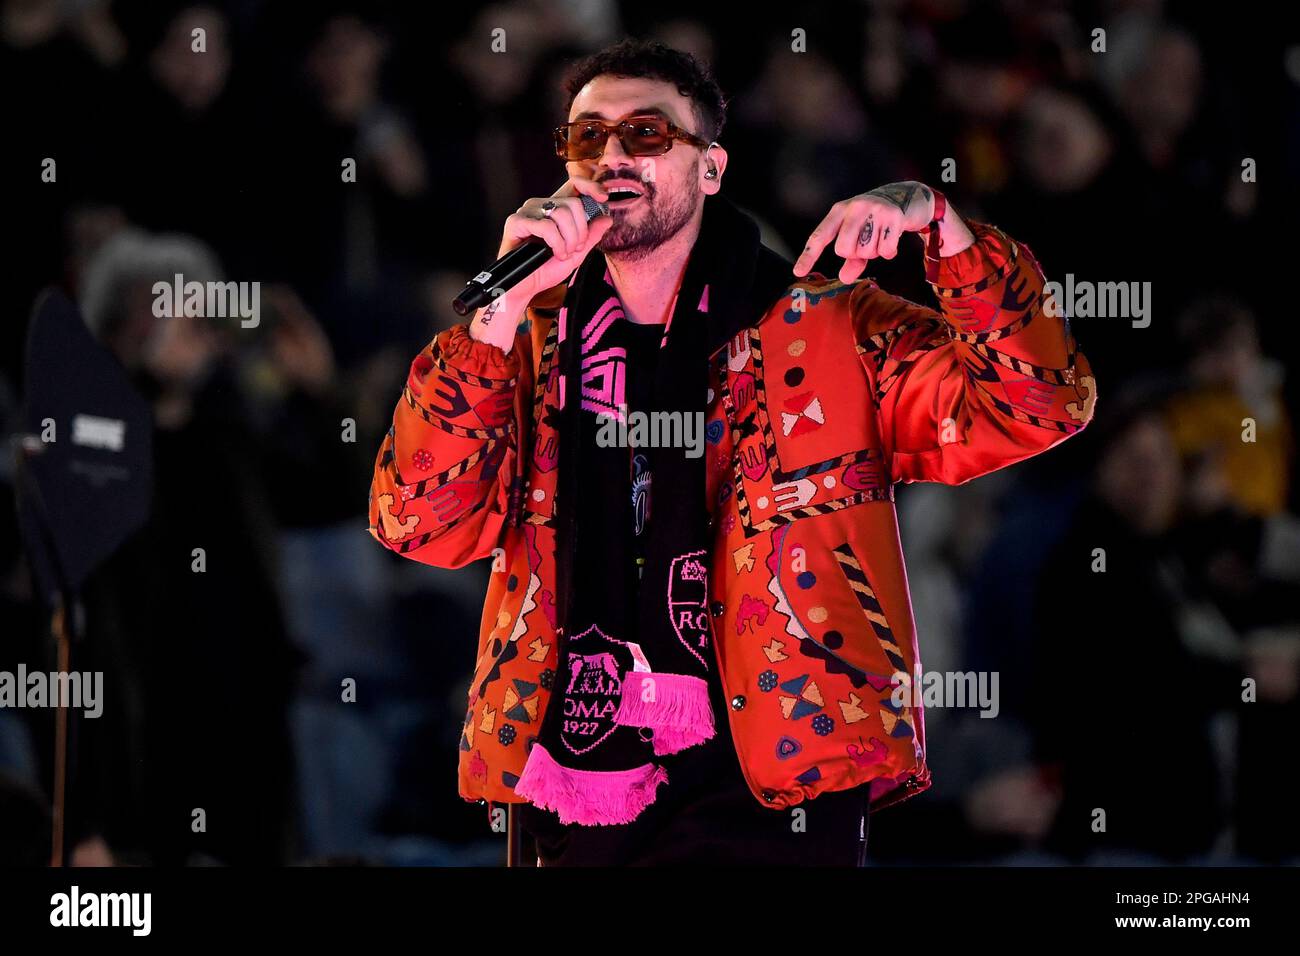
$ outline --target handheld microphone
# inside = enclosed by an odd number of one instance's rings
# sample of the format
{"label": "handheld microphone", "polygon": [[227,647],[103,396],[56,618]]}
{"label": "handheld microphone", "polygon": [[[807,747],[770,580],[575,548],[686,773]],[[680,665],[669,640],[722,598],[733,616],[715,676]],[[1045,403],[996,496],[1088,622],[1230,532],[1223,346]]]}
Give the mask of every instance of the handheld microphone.
{"label": "handheld microphone", "polygon": [[[549,245],[542,239],[532,236],[506,254],[486,269],[475,275],[453,301],[452,306],[457,314],[463,316],[487,304],[495,297],[507,291],[548,261],[554,255]],[[608,204],[598,202],[583,193],[580,197],[588,223],[598,215],[608,214]]]}

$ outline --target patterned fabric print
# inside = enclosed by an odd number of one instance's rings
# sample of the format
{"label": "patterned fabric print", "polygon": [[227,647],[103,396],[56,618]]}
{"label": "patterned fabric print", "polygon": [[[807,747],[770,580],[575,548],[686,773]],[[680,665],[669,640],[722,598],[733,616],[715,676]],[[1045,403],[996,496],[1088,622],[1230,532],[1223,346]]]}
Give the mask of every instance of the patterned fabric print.
{"label": "patterned fabric print", "polygon": [[[929,787],[923,709],[892,700],[920,660],[892,499],[898,481],[960,483],[1045,451],[1087,425],[1095,411],[1096,382],[1065,321],[1042,311],[1043,275],[1032,253],[994,227],[971,222],[977,241],[967,251],[929,264],[940,312],[890,296],[867,280],[847,285],[813,276],[710,359],[705,476],[714,542],[708,557],[706,606],[684,564],[671,596],[683,645],[712,638],[740,764],[757,802],[779,809],[830,791],[868,783],[874,811]],[[493,566],[461,743],[460,793],[467,799],[518,801],[512,789],[555,687],[554,530],[554,480],[561,455],[550,423],[562,401],[549,371],[563,286],[535,299],[510,355],[469,339],[463,325],[442,333],[417,359],[377,458],[370,502],[370,532],[382,545],[415,560],[450,568],[490,556]],[[619,377],[605,362],[598,323],[590,328],[591,404],[602,410],[617,403]]]}
{"label": "patterned fabric print", "polygon": [[[377,467],[386,475],[385,490],[371,497],[376,519],[370,533],[402,553],[414,552],[438,536],[451,534],[458,523],[486,505],[481,490],[494,486],[507,452],[516,447],[516,433],[511,408],[517,383],[515,376],[490,377],[447,371],[443,345],[437,342],[415,359],[386,440],[381,447]],[[405,443],[406,437],[421,434],[423,427],[430,441]],[[426,474],[435,460],[447,465],[435,474]],[[426,507],[407,505],[422,499]],[[438,455],[428,450],[436,444]]]}
{"label": "patterned fabric print", "polygon": [[885,656],[894,670],[890,694],[880,700],[880,717],[883,728],[889,736],[912,738],[915,733],[912,711],[905,694],[903,703],[896,703],[892,690],[901,685],[910,691],[912,678],[907,669],[907,661],[902,648],[898,645],[888,621],[861,565],[848,543],[835,547],[833,552],[863,611]]}
{"label": "patterned fabric print", "polygon": [[[841,355],[844,340],[859,341],[871,315],[892,320],[867,347],[888,347],[896,363],[863,364],[863,391],[892,403],[917,384],[924,362],[945,353],[969,367],[979,362],[987,342],[1009,339],[1030,327],[1038,299],[1035,272],[1015,270],[1016,256],[991,241],[991,274],[972,284],[989,299],[942,301],[950,307],[949,323],[940,315],[887,296],[868,283],[847,287],[834,281],[806,287],[804,301],[820,306],[814,327],[793,307],[738,336],[717,359],[714,380],[722,415],[711,414],[719,467],[732,458],[730,473],[717,466],[710,473],[710,500],[719,505],[734,499],[735,512],[724,512],[718,528],[735,586],[721,597],[723,633],[742,635],[725,656],[724,675],[734,696],[740,679],[745,697],[764,695],[774,704],[732,712],[739,736],[764,734],[755,763],[775,781],[773,805],[845,786],[865,771],[876,777],[871,796],[881,806],[926,788],[923,713],[895,700],[894,690],[909,687],[919,659],[901,575],[886,573],[893,595],[888,616],[863,562],[842,537],[822,533],[824,521],[844,519],[856,539],[881,542],[862,550],[876,567],[902,569],[892,505],[893,464],[885,452],[899,431],[883,434],[897,408],[843,402],[853,367],[818,364],[818,358]],[[1079,391],[1072,387],[1074,350],[1068,347],[1066,368],[1054,368],[1008,353],[992,360],[1000,373],[975,377],[974,387],[998,390],[982,397],[995,412],[1036,427],[1072,434],[1092,413],[1075,414]],[[982,442],[967,440],[958,427],[950,439],[954,462],[973,475],[999,466],[998,451],[981,458]],[[934,446],[945,439],[931,415],[911,414],[909,423]],[[970,348],[958,351],[958,322],[981,328]],[[826,762],[811,759],[826,746],[809,746],[818,737],[834,742],[840,757]],[[733,666],[749,647],[751,658],[743,672]],[[1038,326],[1060,337],[1047,319]],[[787,540],[786,528],[805,530]],[[942,447],[928,454],[942,463]],[[773,707],[782,723],[772,724]]]}
{"label": "patterned fabric print", "polygon": [[[786,307],[780,324],[770,322],[737,336],[728,346],[724,366],[718,358],[722,404],[731,419],[731,436],[736,447],[734,485],[739,519],[750,536],[799,519],[830,513],[870,500],[892,500],[892,484],[886,480],[866,406],[848,410],[840,403],[833,404],[805,385],[821,376],[845,373],[840,344],[849,334],[847,326],[797,329],[804,312]],[[764,372],[764,340],[770,335],[789,364],[774,384]],[[836,283],[834,287],[802,296],[805,304],[816,304],[853,288]],[[774,423],[774,403],[788,410],[779,413],[779,424]],[[840,419],[823,432],[830,415]]]}
{"label": "patterned fabric print", "polygon": [[491,783],[512,789],[516,783],[557,679],[554,581],[550,563],[542,560],[542,547],[554,547],[552,530],[525,524],[517,541],[524,543],[523,553],[508,554],[500,572],[492,575],[488,596],[489,606],[500,607],[476,667],[461,737],[461,790],[482,788]]}
{"label": "patterned fabric print", "polygon": [[[892,522],[892,485],[881,460],[869,408],[847,409],[835,390],[824,393],[808,386],[829,381],[844,389],[855,370],[842,362],[843,343],[853,341],[847,305],[850,288],[834,282],[801,289],[803,305],[820,305],[823,310],[807,321],[792,297],[774,318],[736,337],[717,358],[711,384],[717,399],[706,435],[718,448],[710,457],[709,495],[722,516],[717,529],[733,586],[723,601],[724,673],[733,700],[745,699],[743,709],[731,711],[735,735],[763,739],[752,759],[763,776],[781,784],[759,790],[769,805],[786,806],[825,790],[852,787],[865,771],[883,781],[880,791],[919,792],[929,781],[916,740],[886,743],[899,723],[891,698],[900,658],[909,670],[914,651],[903,652],[888,630],[890,657],[860,609],[848,616],[850,593],[830,551],[816,535],[791,534],[832,516],[864,515],[859,505],[874,504]],[[790,417],[776,414],[777,401],[786,408],[815,409],[812,424],[789,427]],[[774,381],[768,353],[782,358]],[[837,348],[841,356],[837,373],[832,363]],[[882,713],[891,721],[889,732],[883,727]],[[827,747],[839,756],[826,761]],[[828,308],[838,296],[838,311]]]}
{"label": "patterned fabric print", "polygon": [[[554,385],[547,388],[546,366],[555,344],[552,323],[522,323],[516,351],[529,359],[523,362],[469,340],[463,325],[440,336],[415,360],[391,430],[377,458],[371,534],[396,552],[441,566],[458,566],[496,546],[483,625],[460,741],[460,791],[464,793],[512,788],[548,700],[555,677],[553,568],[541,555],[553,550],[551,530],[525,523],[515,535],[504,529],[518,525],[527,504],[530,519],[549,514],[553,484],[545,473],[544,448],[555,460],[556,450],[542,423],[544,401],[556,402]],[[520,424],[513,416],[516,395],[522,392],[535,415],[521,423],[536,429],[531,486],[521,477],[516,438]],[[541,358],[540,377],[534,395],[534,353]],[[419,470],[430,459],[443,469],[434,474]],[[501,437],[484,437],[485,428]]]}

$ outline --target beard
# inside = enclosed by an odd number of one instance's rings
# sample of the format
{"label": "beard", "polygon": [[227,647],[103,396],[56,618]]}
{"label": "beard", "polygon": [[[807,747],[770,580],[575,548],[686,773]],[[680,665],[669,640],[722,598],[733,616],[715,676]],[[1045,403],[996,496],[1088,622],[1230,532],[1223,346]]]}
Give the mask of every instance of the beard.
{"label": "beard", "polygon": [[[643,259],[676,234],[691,220],[703,196],[698,190],[687,189],[676,195],[666,195],[659,192],[654,183],[648,181],[642,184],[645,189],[644,208],[635,213],[611,212],[614,222],[597,247],[605,254],[632,261]],[[640,217],[633,222],[632,215]]]}

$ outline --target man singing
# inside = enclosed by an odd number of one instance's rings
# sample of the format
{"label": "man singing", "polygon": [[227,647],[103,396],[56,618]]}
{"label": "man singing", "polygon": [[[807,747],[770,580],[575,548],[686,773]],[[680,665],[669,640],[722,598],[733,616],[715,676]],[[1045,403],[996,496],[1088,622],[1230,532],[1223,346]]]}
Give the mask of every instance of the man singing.
{"label": "man singing", "polygon": [[[913,181],[884,185],[834,204],[792,264],[761,244],[756,225],[720,194],[729,154],[719,143],[726,108],[717,83],[697,60],[659,44],[628,40],[578,63],[568,79],[569,117],[554,135],[569,178],[552,197],[529,199],[505,223],[500,255],[533,236],[549,244],[553,258],[464,323],[439,334],[416,358],[376,462],[369,508],[371,535],[398,554],[450,569],[487,557],[493,564],[460,742],[459,791],[465,799],[516,804],[542,865],[638,865],[683,863],[863,865],[868,814],[928,788],[923,712],[909,692],[920,666],[893,502],[896,482],[960,483],[1046,450],[1085,426],[1093,412],[1095,381],[1064,320],[1043,304],[1044,277],[1030,250],[993,226],[963,221],[937,190]],[[861,276],[871,258],[894,258],[904,233],[919,232],[940,313],[893,296]],[[836,281],[809,271],[825,248],[844,261]],[[608,203],[608,213],[587,221],[581,196]],[[689,441],[694,422],[702,423],[703,445]]]}

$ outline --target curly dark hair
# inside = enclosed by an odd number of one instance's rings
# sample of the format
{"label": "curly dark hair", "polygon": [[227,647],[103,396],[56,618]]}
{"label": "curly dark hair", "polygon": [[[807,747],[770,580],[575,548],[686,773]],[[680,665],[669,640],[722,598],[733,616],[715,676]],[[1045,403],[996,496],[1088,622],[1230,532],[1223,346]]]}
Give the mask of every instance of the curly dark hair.
{"label": "curly dark hair", "polygon": [[699,130],[691,131],[706,139],[717,139],[725,123],[727,101],[708,66],[690,54],[670,47],[659,41],[628,38],[594,53],[573,64],[566,76],[564,87],[568,97],[566,109],[570,108],[578,92],[591,80],[602,75],[653,79],[673,84],[680,94],[693,100]]}

